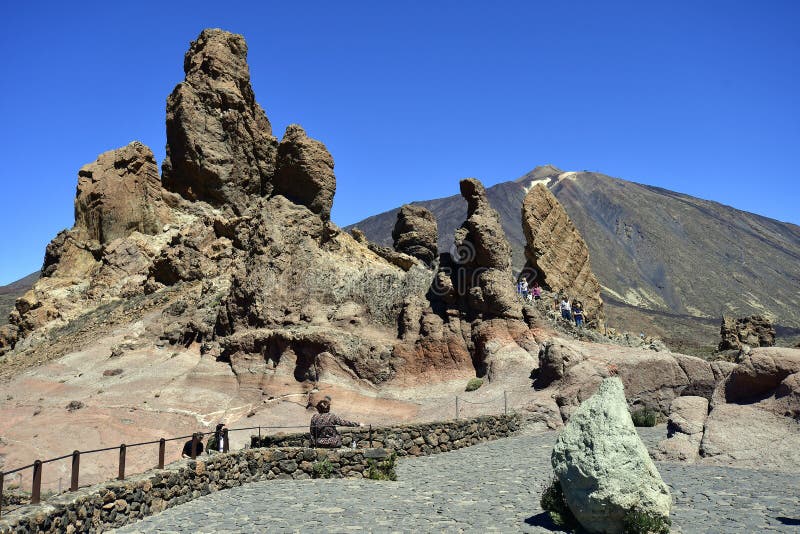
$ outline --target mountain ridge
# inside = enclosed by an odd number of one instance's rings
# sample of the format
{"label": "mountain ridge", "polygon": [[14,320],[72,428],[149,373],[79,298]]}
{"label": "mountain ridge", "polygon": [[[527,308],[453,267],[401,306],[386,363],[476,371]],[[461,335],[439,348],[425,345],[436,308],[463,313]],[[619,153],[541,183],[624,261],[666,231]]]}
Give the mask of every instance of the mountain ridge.
{"label": "mountain ridge", "polygon": [[[675,323],[654,312],[667,312],[698,324],[694,333],[681,326],[674,335],[691,338],[707,350],[716,342],[716,329],[710,323],[725,314],[740,315],[765,314],[790,331],[800,325],[800,226],[744,211],[712,200],[700,199],[687,194],[589,171],[565,171],[549,164],[536,167],[521,177],[486,188],[489,200],[501,217],[502,225],[512,245],[513,265],[518,272],[524,265],[523,247],[525,242],[520,223],[520,207],[526,191],[535,183],[544,183],[562,204],[589,245],[592,267],[599,279],[605,296],[640,310],[652,325],[649,330],[668,335]],[[436,216],[440,227],[439,249],[447,252],[456,221],[466,209],[456,195],[413,203],[430,209]],[[395,210],[389,210],[348,226],[360,228],[370,240],[390,246]],[[631,314],[631,310],[611,303],[608,325],[637,330],[648,325]]]}

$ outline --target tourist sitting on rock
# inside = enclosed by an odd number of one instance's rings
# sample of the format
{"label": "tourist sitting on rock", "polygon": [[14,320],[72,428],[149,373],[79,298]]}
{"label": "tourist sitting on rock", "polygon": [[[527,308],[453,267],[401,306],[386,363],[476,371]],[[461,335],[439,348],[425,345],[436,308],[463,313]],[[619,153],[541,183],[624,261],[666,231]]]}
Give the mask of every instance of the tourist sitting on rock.
{"label": "tourist sitting on rock", "polygon": [[582,303],[578,300],[574,300],[571,309],[573,317],[575,321],[576,326],[581,327],[584,321],[584,312]]}
{"label": "tourist sitting on rock", "polygon": [[[182,454],[182,458],[191,458],[192,454],[192,448],[193,438],[184,443]],[[196,451],[196,456],[202,453],[204,448],[202,441],[198,438]]]}
{"label": "tourist sitting on rock", "polygon": [[225,444],[225,438],[224,431],[225,427],[224,423],[219,423],[216,427],[215,431],[209,438],[206,446],[206,450],[209,455],[213,452],[224,452]]}
{"label": "tourist sitting on rock", "polygon": [[363,426],[363,423],[348,421],[330,412],[331,397],[325,395],[325,398],[319,401],[316,405],[317,413],[312,417],[310,425],[310,430],[312,441],[316,447],[323,447],[336,448],[342,446],[342,439],[336,427],[339,426]]}
{"label": "tourist sitting on rock", "polygon": [[569,301],[567,297],[563,297],[560,303],[560,309],[562,318],[567,319],[565,320],[572,321],[571,310],[571,306]]}

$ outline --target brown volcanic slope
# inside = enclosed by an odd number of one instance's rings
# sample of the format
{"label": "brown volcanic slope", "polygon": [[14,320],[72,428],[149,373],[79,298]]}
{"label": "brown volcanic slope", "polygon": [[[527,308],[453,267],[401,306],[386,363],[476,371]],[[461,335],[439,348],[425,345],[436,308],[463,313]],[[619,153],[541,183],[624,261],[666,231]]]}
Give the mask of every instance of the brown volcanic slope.
{"label": "brown volcanic slope", "polygon": [[[800,325],[800,227],[660,188],[635,183],[592,172],[567,173],[547,164],[516,180],[497,184],[487,190],[491,204],[500,214],[504,229],[512,245],[515,270],[524,265],[524,239],[520,222],[521,204],[528,187],[542,179],[560,201],[589,245],[593,270],[602,284],[610,325],[635,332],[644,331],[662,336],[675,348],[703,353],[716,344],[719,318],[723,313],[737,315],[764,314],[774,319],[786,335],[798,335]],[[451,246],[453,233],[465,216],[465,207],[459,196],[417,202],[436,214],[440,231],[439,250],[446,251]],[[390,245],[396,209],[366,219],[356,224],[373,241]]]}
{"label": "brown volcanic slope", "polygon": [[4,286],[0,286],[0,326],[8,323],[8,315],[14,307],[16,299],[21,296],[30,289],[40,276],[40,272],[37,271],[23,278]]}

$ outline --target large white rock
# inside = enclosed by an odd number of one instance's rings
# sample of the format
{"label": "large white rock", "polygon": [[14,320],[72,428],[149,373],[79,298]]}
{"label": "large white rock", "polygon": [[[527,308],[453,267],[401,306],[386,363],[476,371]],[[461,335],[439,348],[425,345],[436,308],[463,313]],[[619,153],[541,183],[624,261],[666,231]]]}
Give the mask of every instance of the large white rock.
{"label": "large white rock", "polygon": [[654,515],[668,517],[671,505],[671,497],[667,486],[661,478],[632,422],[621,381],[616,376],[603,380],[596,394],[581,404],[559,436],[553,450],[551,460],[554,471],[560,482],[568,504],[578,521],[590,532],[607,533],[623,533],[623,519],[627,511],[635,508]]}

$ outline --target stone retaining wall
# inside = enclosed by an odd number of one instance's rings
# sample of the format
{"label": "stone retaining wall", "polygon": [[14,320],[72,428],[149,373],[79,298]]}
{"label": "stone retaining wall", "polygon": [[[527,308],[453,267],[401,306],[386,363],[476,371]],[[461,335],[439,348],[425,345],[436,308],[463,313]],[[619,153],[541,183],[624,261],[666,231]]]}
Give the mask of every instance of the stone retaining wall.
{"label": "stone retaining wall", "polygon": [[[386,427],[376,427],[372,429],[372,446],[390,448],[396,452],[398,456],[421,456],[454,450],[481,442],[508,436],[519,428],[520,420],[517,415],[501,415],[499,416],[483,416],[472,419],[429,423],[401,425]],[[251,447],[313,447],[309,433],[272,436],[251,436]],[[369,446],[370,432],[368,428],[340,428],[344,446],[349,447],[355,438],[357,445]]]}
{"label": "stone retaining wall", "polygon": [[342,449],[334,450],[299,448],[281,448],[277,449],[248,449],[232,453],[203,456],[195,460],[182,460],[169,465],[163,470],[154,470],[119,481],[108,482],[57,496],[38,506],[27,506],[4,515],[0,521],[0,533],[45,532],[97,532],[121,526],[213,492],[255,481],[278,479],[306,479],[314,477],[314,463],[327,460],[332,468],[331,477],[362,477],[370,459],[385,458],[389,452],[381,449]]}
{"label": "stone retaining wall", "polygon": [[[452,451],[478,443],[508,436],[519,428],[520,421],[518,415],[486,415],[472,419],[427,423],[419,423],[386,427],[376,427],[372,429],[372,445],[370,445],[370,432],[368,428],[341,428],[339,432],[342,436],[342,445],[349,448],[356,439],[356,446],[386,447],[395,451],[398,456],[423,456],[440,452]],[[311,435],[307,432],[303,434],[291,434],[272,436],[250,436],[250,447],[312,447]]]}
{"label": "stone retaining wall", "polygon": [[[298,434],[263,438],[253,437],[255,448],[222,454],[204,455],[195,460],[187,459],[172,463],[162,470],[153,470],[118,481],[107,482],[52,497],[39,505],[29,505],[2,515],[0,519],[0,534],[36,532],[49,533],[99,532],[124,525],[215,491],[261,480],[312,478],[315,463],[328,460],[334,477],[362,477],[370,459],[386,457],[392,449],[400,456],[432,454],[460,448],[510,435],[520,426],[517,416],[484,416],[468,420],[374,428],[372,434],[374,449],[313,449],[308,447],[309,434]],[[369,443],[369,430],[361,428],[342,433],[348,448],[354,439],[363,446]]]}

